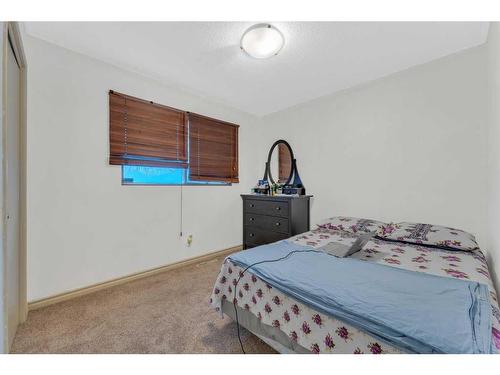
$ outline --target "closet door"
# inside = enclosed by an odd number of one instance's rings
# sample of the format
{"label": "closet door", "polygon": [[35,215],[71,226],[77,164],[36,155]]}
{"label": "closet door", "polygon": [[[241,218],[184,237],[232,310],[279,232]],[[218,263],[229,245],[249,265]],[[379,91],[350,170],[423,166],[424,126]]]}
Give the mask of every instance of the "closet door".
{"label": "closet door", "polygon": [[7,339],[8,347],[11,347],[19,323],[20,309],[20,263],[19,259],[20,249],[20,178],[20,69],[11,46],[9,42],[7,56],[7,71],[6,124],[5,135],[6,139],[5,148],[5,212],[6,262],[6,278],[7,328]]}

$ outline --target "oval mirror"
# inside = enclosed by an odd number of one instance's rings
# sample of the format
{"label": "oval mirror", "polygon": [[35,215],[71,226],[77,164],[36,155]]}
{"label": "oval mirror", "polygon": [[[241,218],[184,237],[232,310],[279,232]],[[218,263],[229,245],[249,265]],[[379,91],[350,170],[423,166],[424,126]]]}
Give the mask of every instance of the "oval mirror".
{"label": "oval mirror", "polygon": [[269,153],[268,159],[269,167],[269,178],[272,183],[285,184],[289,184],[292,178],[293,153],[290,146],[285,140],[280,140],[275,142],[271,149]]}

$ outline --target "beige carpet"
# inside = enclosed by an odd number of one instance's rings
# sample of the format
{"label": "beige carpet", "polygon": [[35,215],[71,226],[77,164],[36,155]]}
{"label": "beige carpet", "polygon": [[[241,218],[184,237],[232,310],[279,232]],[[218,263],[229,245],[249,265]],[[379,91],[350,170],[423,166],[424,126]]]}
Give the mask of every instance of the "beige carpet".
{"label": "beige carpet", "polygon": [[[27,321],[19,327],[12,349],[13,353],[241,353],[236,333],[236,325],[227,316],[223,319],[209,307],[208,302],[213,284],[218,273],[223,257],[206,262],[188,266],[108,289],[30,312]],[[243,328],[242,337],[246,353],[275,353],[272,349]]]}

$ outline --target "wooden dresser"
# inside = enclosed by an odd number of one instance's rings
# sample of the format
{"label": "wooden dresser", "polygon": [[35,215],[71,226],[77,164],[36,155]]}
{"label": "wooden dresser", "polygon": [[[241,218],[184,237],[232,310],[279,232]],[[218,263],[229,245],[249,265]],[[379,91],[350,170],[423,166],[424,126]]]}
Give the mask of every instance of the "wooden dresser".
{"label": "wooden dresser", "polygon": [[275,196],[246,194],[242,196],[243,202],[243,248],[246,249],[261,245],[278,241],[310,230],[310,200],[311,196]]}

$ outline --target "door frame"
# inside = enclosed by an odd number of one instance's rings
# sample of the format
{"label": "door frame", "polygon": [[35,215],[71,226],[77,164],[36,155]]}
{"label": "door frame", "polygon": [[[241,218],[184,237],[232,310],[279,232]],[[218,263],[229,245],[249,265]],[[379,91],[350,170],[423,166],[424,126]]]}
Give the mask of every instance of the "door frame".
{"label": "door frame", "polygon": [[[19,290],[19,323],[26,321],[28,311],[27,298],[27,211],[26,200],[27,196],[26,185],[27,156],[27,65],[18,22],[4,22],[3,26],[2,57],[2,107],[3,111],[2,120],[2,178],[3,182],[2,191],[2,227],[1,231],[6,234],[6,215],[4,211],[6,204],[6,160],[5,156],[6,146],[6,125],[7,103],[7,67],[8,49],[11,45],[20,69],[20,123],[19,136],[20,140],[19,149],[19,172],[20,176],[19,187]],[[2,293],[3,305],[3,316],[6,324],[7,315],[6,292],[7,288],[6,251],[6,238],[3,234],[1,247],[3,260],[0,264],[3,264],[3,289]],[[3,324],[3,344],[4,352],[9,352],[7,325]]]}

